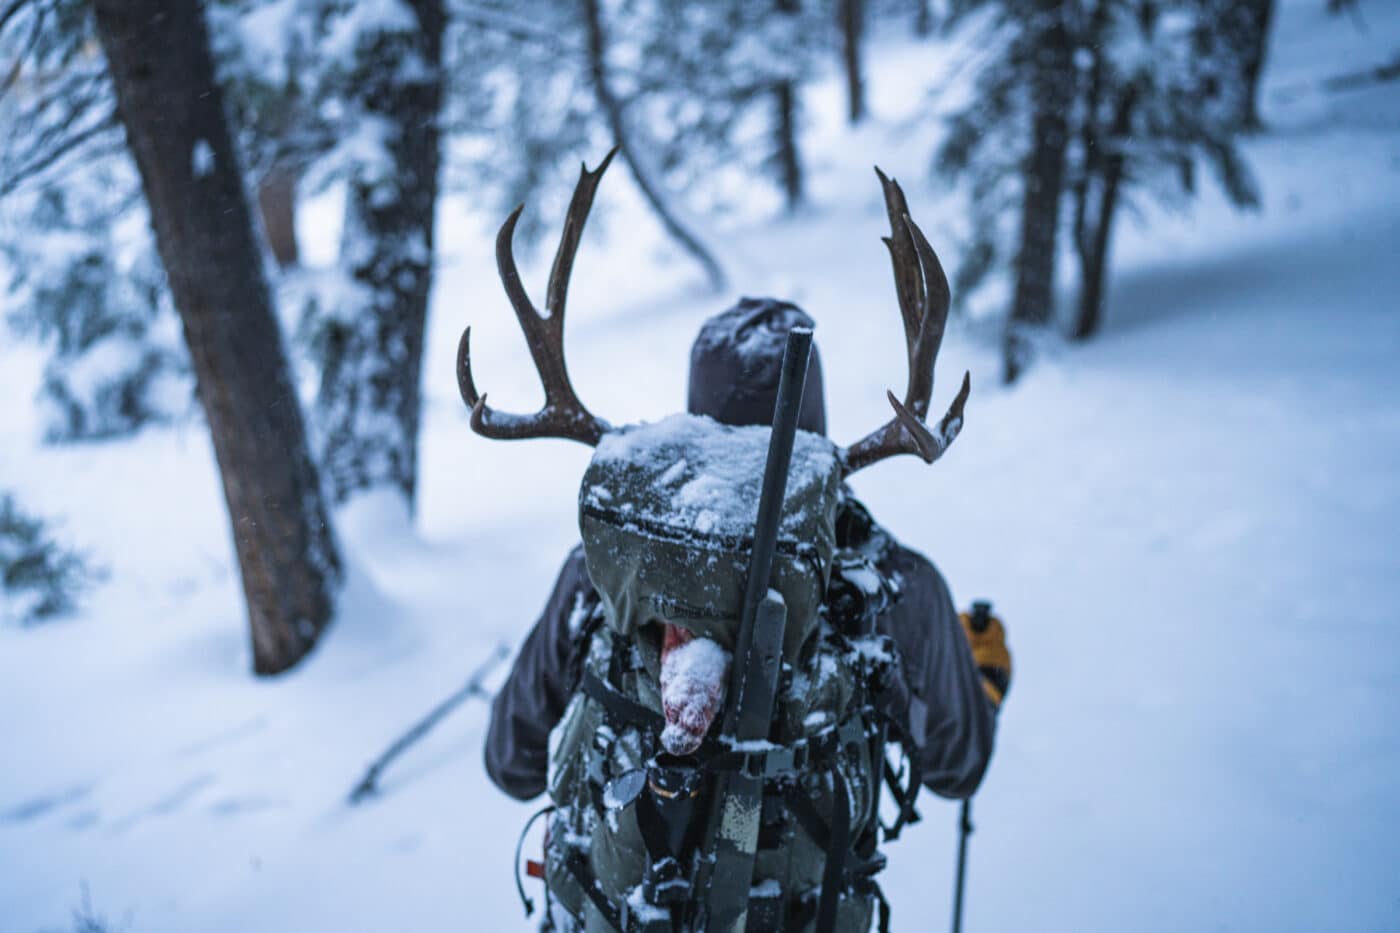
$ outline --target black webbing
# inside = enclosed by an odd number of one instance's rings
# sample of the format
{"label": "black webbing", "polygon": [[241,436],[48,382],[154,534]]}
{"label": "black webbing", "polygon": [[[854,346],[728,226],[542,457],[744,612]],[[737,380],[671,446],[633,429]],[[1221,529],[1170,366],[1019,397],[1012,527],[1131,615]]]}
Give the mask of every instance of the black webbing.
{"label": "black webbing", "polygon": [[878,909],[878,933],[889,933],[890,928],[891,910],[889,903],[878,883],[870,879],[867,883],[871,892],[876,900]]}
{"label": "black webbing", "polygon": [[919,754],[906,727],[897,718],[881,713],[880,718],[886,726],[896,732],[898,744],[902,747],[909,771],[907,784],[901,786],[898,776],[881,751],[880,756],[884,778],[898,806],[898,813],[892,826],[883,827],[885,841],[895,840],[904,826],[919,822],[921,816],[915,808],[915,803],[922,784],[922,765]]}
{"label": "black webbing", "polygon": [[609,715],[624,723],[634,724],[657,732],[664,727],[664,719],[661,714],[633,700],[602,680],[592,670],[584,669],[581,685],[584,693],[601,704]]}
{"label": "black webbing", "polygon": [[850,844],[850,825],[849,792],[845,781],[838,767],[833,766],[830,771],[833,787],[833,808],[829,844],[826,849],[826,861],[818,907],[815,933],[833,933],[840,894],[844,887],[845,862]]}
{"label": "black webbing", "polygon": [[617,933],[625,933],[621,914],[598,887],[596,882],[583,857],[577,850],[571,848],[564,860],[564,865],[577,882],[584,893],[603,917]]}
{"label": "black webbing", "polygon": [[789,809],[812,841],[821,850],[828,851],[830,844],[830,832],[825,819],[821,815],[806,792],[796,783],[787,783],[782,790]]}

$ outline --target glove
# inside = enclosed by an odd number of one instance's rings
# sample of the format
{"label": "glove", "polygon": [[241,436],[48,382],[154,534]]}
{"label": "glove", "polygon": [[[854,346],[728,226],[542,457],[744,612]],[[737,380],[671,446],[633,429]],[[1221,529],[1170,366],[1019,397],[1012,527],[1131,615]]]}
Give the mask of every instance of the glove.
{"label": "glove", "polygon": [[999,708],[1009,688],[1012,672],[1012,660],[1005,641],[1005,634],[1002,622],[990,613],[990,603],[974,603],[972,611],[961,613],[960,620],[982,680],[984,690],[994,706]]}

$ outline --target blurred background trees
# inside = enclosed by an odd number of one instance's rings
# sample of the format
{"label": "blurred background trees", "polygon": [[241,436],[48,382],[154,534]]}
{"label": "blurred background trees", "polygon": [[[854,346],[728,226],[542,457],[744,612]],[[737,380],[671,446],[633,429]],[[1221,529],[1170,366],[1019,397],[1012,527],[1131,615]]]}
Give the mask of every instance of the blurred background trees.
{"label": "blurred background trees", "polygon": [[[196,393],[217,440],[222,427],[210,408],[256,388],[210,382],[190,314],[267,313],[277,326],[261,345],[273,384],[288,386],[287,494],[317,492],[299,512],[304,544],[322,555],[326,600],[337,565],[326,505],[384,492],[411,512],[416,490],[424,333],[437,244],[435,215],[444,192],[460,193],[501,213],[525,201],[518,236],[527,243],[543,232],[537,209],[571,185],[578,161],[595,161],[614,143],[661,225],[715,289],[727,279],[709,227],[739,182],[772,191],[780,213],[810,208],[803,90],[824,73],[841,76],[847,121],[857,125],[884,103],[864,78],[864,42],[875,31],[925,37],[935,30],[982,29],[984,49],[964,105],[941,115],[929,181],[955,185],[968,201],[970,236],[953,251],[958,299],[994,282],[1003,297],[994,313],[1008,382],[1031,365],[1037,343],[1058,337],[1089,340],[1102,326],[1116,218],[1142,198],[1185,200],[1198,190],[1202,168],[1243,208],[1260,197],[1237,145],[1241,134],[1262,129],[1257,82],[1267,51],[1274,0],[519,0],[188,0],[181,22],[206,24],[214,77],[191,75],[224,100],[231,150],[197,134],[166,164],[136,164],[129,106],[118,120],[113,38],[83,0],[0,1],[0,262],[7,320],[15,332],[49,348],[40,394],[46,439],[55,443],[111,439],[197,412]],[[232,170],[252,252],[156,248],[152,171],[189,183]],[[345,197],[339,254],[329,269],[308,267],[297,239],[297,214],[306,197],[329,191]],[[173,282],[227,284],[208,307],[182,303]],[[238,457],[221,458],[226,488],[246,487]],[[132,4],[122,16],[169,18],[162,5]],[[328,609],[289,653],[291,662],[313,643]],[[247,517],[229,496],[235,526]]]}
{"label": "blurred background trees", "polygon": [[1008,275],[1013,284],[1004,333],[1004,374],[1009,383],[1028,365],[1034,344],[1061,320],[1055,305],[1057,259],[1067,249],[1074,254],[1079,272],[1074,313],[1062,331],[1081,341],[1096,333],[1101,323],[1113,223],[1121,208],[1135,195],[1194,195],[1199,165],[1211,167],[1231,200],[1243,208],[1257,203],[1258,193],[1236,145],[1239,136],[1259,122],[1254,96],[1268,16],[1247,18],[1261,31],[1225,30],[1219,24],[1257,6],[1248,0],[983,0],[972,8],[991,8],[1000,47],[978,78],[972,102],[951,117],[950,128],[936,156],[941,173],[971,187],[974,234],[954,279],[965,293],[996,273]]}

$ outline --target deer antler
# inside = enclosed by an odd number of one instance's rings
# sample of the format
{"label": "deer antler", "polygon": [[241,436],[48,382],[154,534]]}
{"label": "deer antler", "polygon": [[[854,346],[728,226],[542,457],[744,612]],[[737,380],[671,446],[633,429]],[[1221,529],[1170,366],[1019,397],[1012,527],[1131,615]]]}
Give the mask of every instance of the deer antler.
{"label": "deer antler", "polygon": [[970,374],[965,374],[962,385],[947,413],[934,428],[925,423],[931,399],[935,362],[943,337],[951,299],[947,278],[931,245],[910,217],[905,196],[897,183],[875,168],[882,184],[892,235],[883,239],[890,252],[897,295],[905,332],[908,363],[908,380],[903,403],[887,390],[894,418],[847,449],[844,459],[846,476],[883,459],[902,453],[913,453],[930,464],[950,446],[962,427],[964,406],[970,391]]}
{"label": "deer antler", "polygon": [[565,220],[563,231],[548,281],[544,315],[535,308],[524,290],[513,255],[513,234],[524,205],[517,206],[502,226],[496,240],[497,264],[502,283],[524,333],[545,392],[545,404],[540,411],[530,415],[511,414],[488,408],[485,395],[477,392],[472,373],[470,354],[470,327],[465,330],[459,343],[457,365],[459,387],[463,400],[472,411],[471,426],[476,433],[492,439],[517,439],[552,437],[571,439],[593,446],[612,428],[607,422],[591,414],[579,400],[568,377],[563,348],[563,328],[568,284],[580,239],[599,181],[616,153],[615,147],[593,172],[583,166]]}

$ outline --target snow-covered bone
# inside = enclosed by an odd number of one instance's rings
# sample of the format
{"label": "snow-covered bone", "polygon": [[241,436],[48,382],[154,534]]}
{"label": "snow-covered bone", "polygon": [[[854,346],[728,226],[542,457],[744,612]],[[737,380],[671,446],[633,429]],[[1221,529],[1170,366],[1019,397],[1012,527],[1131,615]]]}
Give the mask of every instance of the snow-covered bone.
{"label": "snow-covered bone", "polygon": [[667,623],[664,634],[660,680],[662,703],[666,723],[661,738],[663,746],[673,755],[689,755],[700,746],[723,702],[731,657],[730,653],[713,640],[696,636],[686,629]]}

